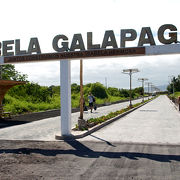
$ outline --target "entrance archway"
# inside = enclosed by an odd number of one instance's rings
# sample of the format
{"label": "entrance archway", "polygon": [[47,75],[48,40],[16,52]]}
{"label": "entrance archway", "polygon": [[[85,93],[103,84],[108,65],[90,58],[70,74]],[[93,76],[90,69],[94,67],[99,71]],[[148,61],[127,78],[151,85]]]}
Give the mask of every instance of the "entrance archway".
{"label": "entrance archway", "polygon": [[180,54],[180,44],[170,44],[166,45],[151,46],[139,47],[126,48],[106,49],[100,49],[80,51],[75,51],[55,53],[38,54],[28,55],[13,56],[3,57],[0,58],[0,64],[15,63],[21,63],[41,61],[45,61],[60,60],[60,71],[61,93],[61,135],[64,136],[71,136],[71,69],[70,71],[71,64],[71,60],[76,59],[99,58],[118,57],[125,57],[144,56],[157,55],[176,54]]}

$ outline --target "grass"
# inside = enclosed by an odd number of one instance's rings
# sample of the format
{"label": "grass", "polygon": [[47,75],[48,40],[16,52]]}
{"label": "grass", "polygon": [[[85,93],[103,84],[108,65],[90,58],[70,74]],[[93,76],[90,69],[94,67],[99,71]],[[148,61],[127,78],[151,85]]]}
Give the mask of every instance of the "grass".
{"label": "grass", "polygon": [[[44,111],[54,109],[59,109],[61,105],[60,104],[60,95],[55,94],[50,100],[49,102],[35,102],[33,103],[30,99],[30,97],[19,97],[15,96],[13,97],[8,94],[6,94],[5,99],[5,104],[4,109],[6,112],[10,112],[15,115],[18,114],[23,114],[27,113]],[[112,96],[109,95],[108,98],[103,99],[97,98],[96,99],[96,104],[101,104],[115,102],[128,99],[128,98]],[[80,105],[80,94],[72,94],[71,99],[72,108],[78,108]],[[86,106],[88,106],[88,100],[86,96]]]}
{"label": "grass", "polygon": [[51,102],[47,103],[46,102],[36,103],[29,102],[22,99],[19,99],[9,96],[7,93],[6,98],[6,103],[4,107],[4,110],[12,113],[13,114],[18,114],[34,112],[38,112],[47,110],[52,109],[56,109],[60,108],[60,98],[53,98]]}
{"label": "grass", "polygon": [[[178,98],[180,96],[180,92],[175,92],[174,95],[175,98]],[[173,97],[173,94],[172,94],[169,96]]]}
{"label": "grass", "polygon": [[[51,102],[34,102],[34,103],[21,97],[13,97],[7,94],[6,93],[5,99],[5,103],[4,110],[13,114],[20,114],[34,112],[44,111],[52,109],[56,109],[60,108],[60,96],[58,95],[53,96],[50,101]],[[96,98],[96,104],[102,104],[108,102],[113,102],[118,101],[124,99],[124,98],[111,96],[107,99],[102,99]],[[72,98],[71,105],[72,103],[72,108],[78,108],[80,104],[80,96],[75,94],[72,94]],[[88,106],[88,102],[86,98],[86,106]]]}

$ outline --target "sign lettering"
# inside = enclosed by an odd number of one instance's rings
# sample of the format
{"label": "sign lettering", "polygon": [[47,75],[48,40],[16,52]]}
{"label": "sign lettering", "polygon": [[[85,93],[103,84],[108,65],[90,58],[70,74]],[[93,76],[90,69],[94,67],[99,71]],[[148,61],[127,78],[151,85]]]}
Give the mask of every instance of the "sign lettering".
{"label": "sign lettering", "polygon": [[[55,36],[52,41],[52,47],[55,52],[65,52],[60,56],[64,56],[73,57],[69,55],[74,53],[75,57],[84,57],[84,51],[87,57],[92,56],[87,54],[100,53],[100,57],[104,52],[108,57],[108,53],[113,52],[110,50],[116,51],[120,48],[125,48],[128,41],[133,41],[137,39],[137,34],[136,30],[132,29],[121,29],[120,32],[120,47],[118,47],[118,42],[115,35],[113,30],[105,31],[104,36],[100,44],[93,44],[93,32],[87,32],[87,46],[84,42],[83,38],[81,34],[74,34],[70,45],[69,39],[66,35],[60,34]],[[15,56],[41,54],[41,50],[38,38],[34,37],[36,38],[31,38],[27,50],[22,50],[20,44],[20,39],[11,40],[5,41],[0,42],[0,52],[2,56],[12,56],[17,55]],[[158,39],[160,43],[164,44],[168,44],[177,43],[177,29],[174,25],[170,24],[165,24],[160,27],[157,32]],[[139,38],[137,47],[142,47],[146,45],[152,46],[156,45],[152,32],[150,27],[142,27]],[[169,30],[168,37],[164,34]],[[103,50],[101,51],[93,51],[95,50]],[[69,51],[72,53],[64,53]],[[120,53],[120,50],[117,52]],[[107,51],[103,51],[106,49]],[[91,50],[91,52],[87,51]],[[75,52],[79,51],[79,53]]]}

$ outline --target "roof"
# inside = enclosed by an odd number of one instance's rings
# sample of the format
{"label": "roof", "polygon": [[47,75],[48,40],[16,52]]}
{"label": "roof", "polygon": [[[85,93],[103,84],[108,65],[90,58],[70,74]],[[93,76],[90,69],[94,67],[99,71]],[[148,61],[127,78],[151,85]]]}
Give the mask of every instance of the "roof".
{"label": "roof", "polygon": [[25,81],[21,81],[7,80],[0,80],[0,86],[11,86],[25,84],[26,82]]}

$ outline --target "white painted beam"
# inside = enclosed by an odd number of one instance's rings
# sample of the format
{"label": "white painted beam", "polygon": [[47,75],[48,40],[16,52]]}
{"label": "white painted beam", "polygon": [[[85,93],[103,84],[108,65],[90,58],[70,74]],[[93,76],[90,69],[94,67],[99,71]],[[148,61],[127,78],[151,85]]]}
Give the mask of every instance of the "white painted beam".
{"label": "white painted beam", "polygon": [[3,64],[4,64],[4,56],[0,56],[0,65]]}
{"label": "white painted beam", "polygon": [[175,54],[180,54],[180,44],[169,44],[167,45],[163,45],[149,46],[145,46],[145,55],[160,55]]}

